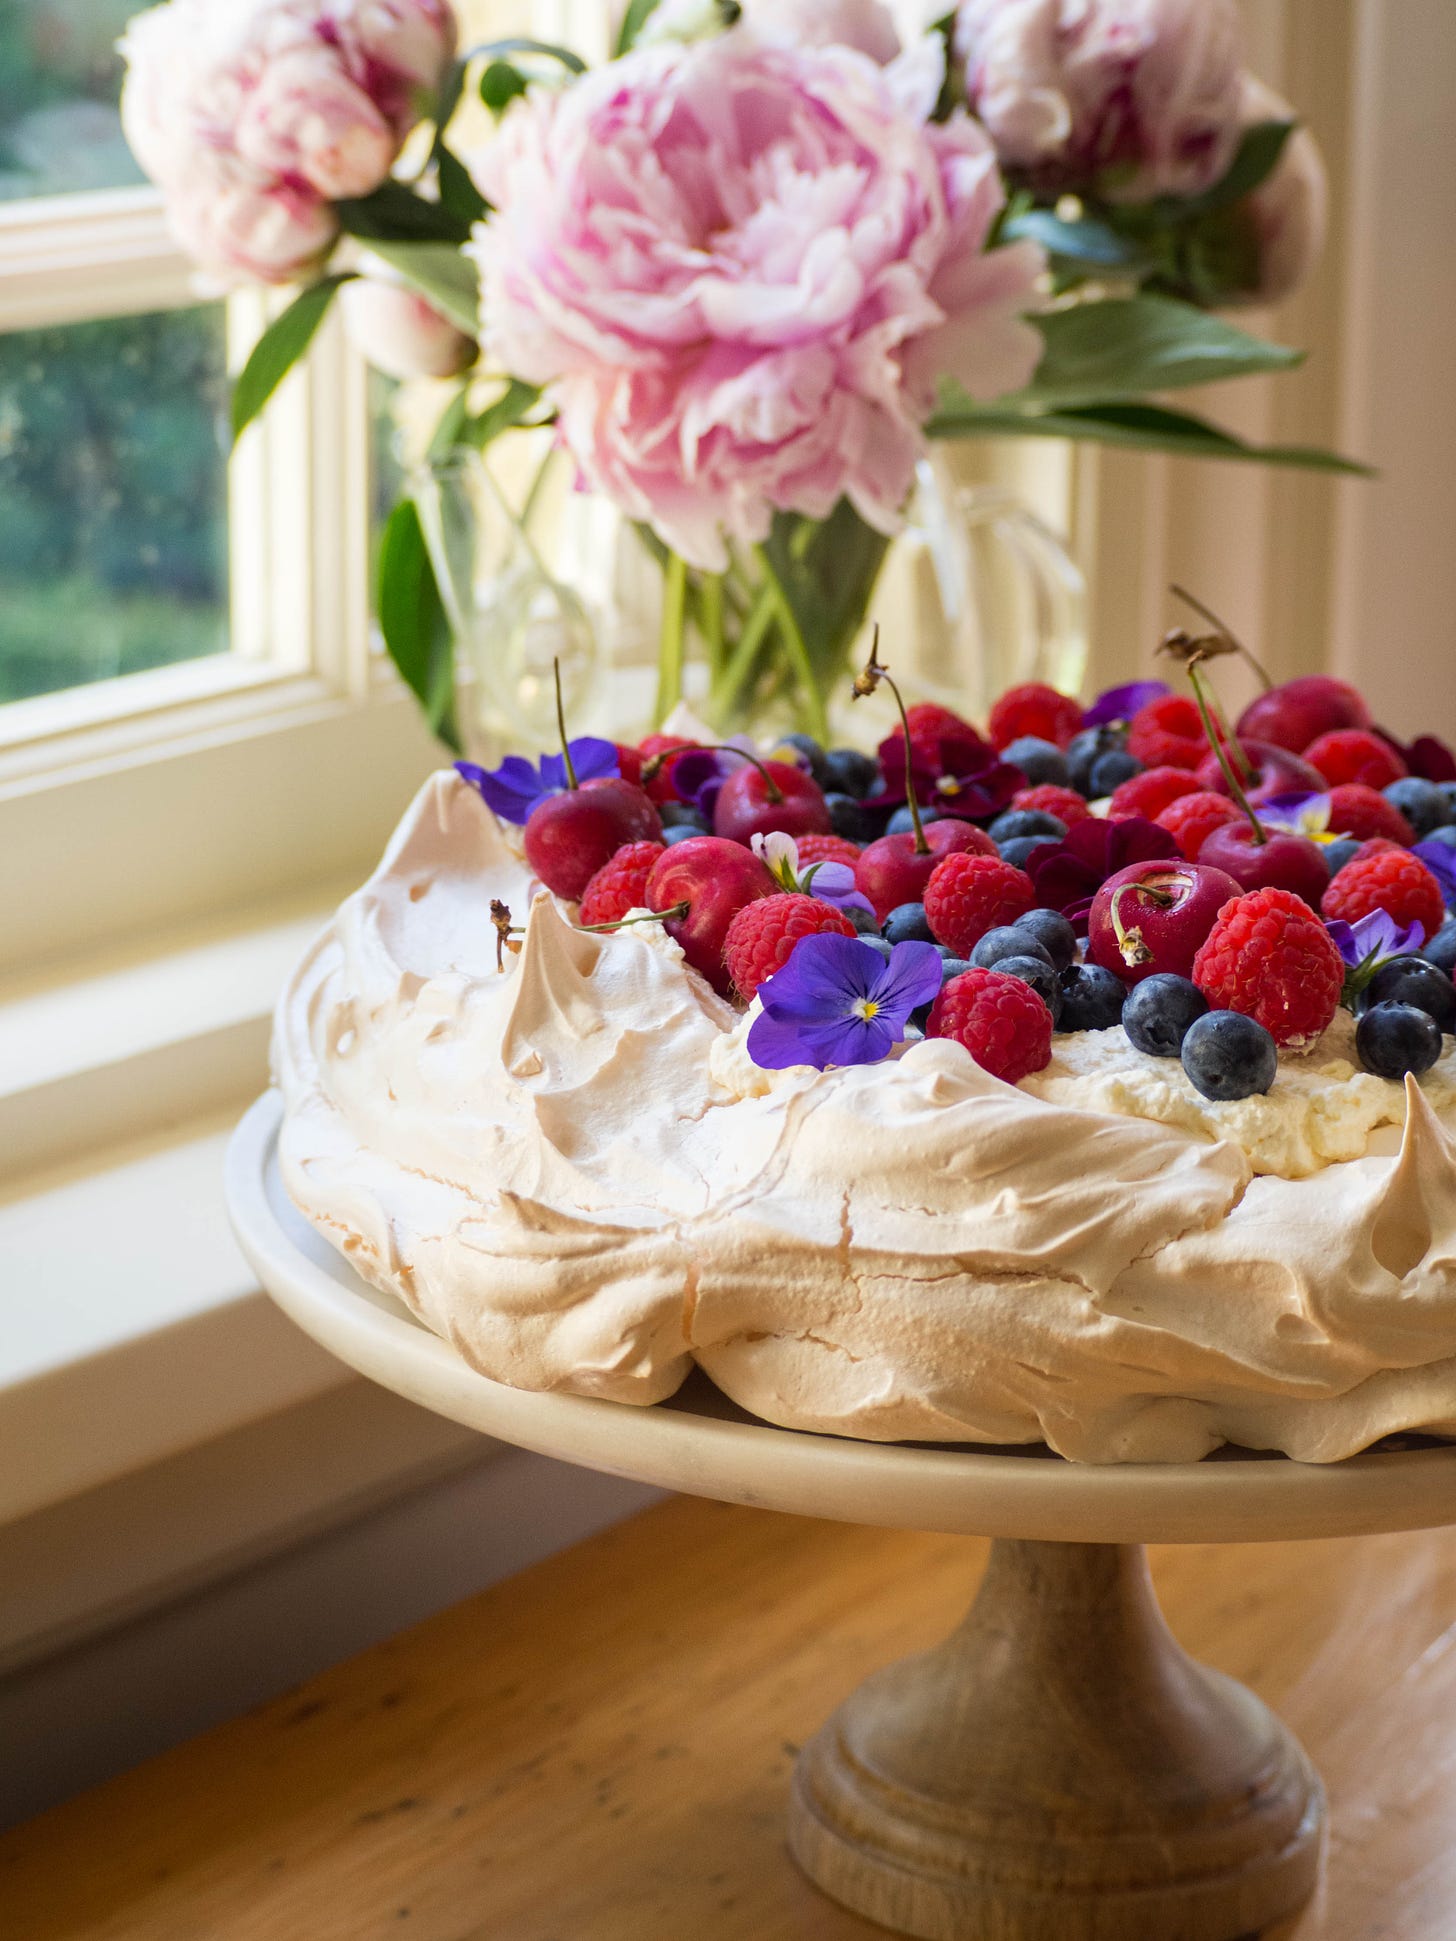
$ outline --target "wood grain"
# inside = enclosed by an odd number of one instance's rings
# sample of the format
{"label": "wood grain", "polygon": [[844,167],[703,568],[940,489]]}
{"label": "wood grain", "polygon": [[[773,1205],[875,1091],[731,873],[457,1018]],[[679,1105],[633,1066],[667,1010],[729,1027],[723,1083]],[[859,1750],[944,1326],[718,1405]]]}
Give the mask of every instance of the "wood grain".
{"label": "wood grain", "polygon": [[[874,1668],[945,1637],[961,1617],[987,1549],[974,1541],[820,1523],[677,1499],[342,1665],[304,1688],[0,1839],[0,1935],[14,1941],[708,1941],[883,1941],[884,1930],[835,1906],[803,1880],[784,1849],[784,1815],[794,1755],[839,1702]],[[1435,1533],[1282,1546],[1188,1547],[1153,1554],[1154,1575],[1169,1622],[1192,1655],[1254,1686],[1303,1740],[1327,1780],[1332,1824],[1327,1880],[1312,1909],[1276,1941],[1448,1941],[1456,1920],[1456,1535]]]}

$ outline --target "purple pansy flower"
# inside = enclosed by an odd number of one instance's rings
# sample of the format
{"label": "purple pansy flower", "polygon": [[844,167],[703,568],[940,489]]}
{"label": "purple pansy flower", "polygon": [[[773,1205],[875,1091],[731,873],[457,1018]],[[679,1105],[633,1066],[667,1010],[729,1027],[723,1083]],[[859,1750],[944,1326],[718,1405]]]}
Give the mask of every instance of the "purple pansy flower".
{"label": "purple pansy flower", "polygon": [[1106,879],[1129,864],[1146,860],[1181,858],[1178,846],[1170,832],[1145,818],[1132,817],[1113,822],[1090,816],[1072,826],[1060,842],[1042,844],[1031,851],[1024,866],[1033,881],[1038,905],[1056,909],[1070,921],[1079,935],[1085,935],[1092,900]]}
{"label": "purple pansy flower", "polygon": [[1342,920],[1327,920],[1325,925],[1347,968],[1341,1001],[1350,1006],[1371,981],[1379,968],[1391,958],[1418,951],[1427,938],[1424,926],[1417,921],[1403,928],[1382,908],[1369,913],[1352,925]]}
{"label": "purple pansy flower", "polygon": [[1446,842],[1436,837],[1429,837],[1414,845],[1413,853],[1422,860],[1439,882],[1447,908],[1456,910],[1456,851]]}
{"label": "purple pansy flower", "polygon": [[1084,729],[1118,721],[1128,721],[1143,707],[1153,701],[1168,696],[1172,691],[1167,683],[1156,679],[1145,679],[1104,690],[1084,712],[1081,723]]}
{"label": "purple pansy flower", "polygon": [[1267,826],[1305,837],[1318,843],[1334,841],[1339,833],[1331,829],[1332,797],[1328,792],[1294,790],[1279,793],[1258,800],[1258,817]]}
{"label": "purple pansy flower", "polygon": [[[520,755],[507,756],[498,769],[490,770],[464,760],[453,764],[464,780],[478,791],[500,820],[523,826],[539,803],[550,796],[565,792],[569,785],[565,758],[559,754],[546,754],[537,765]],[[578,782],[614,778],[620,775],[620,760],[615,743],[594,737],[573,738],[567,745]]]}
{"label": "purple pansy flower", "polygon": [[[949,816],[970,821],[989,819],[1004,809],[1026,781],[1022,771],[1002,761],[996,751],[968,728],[964,733],[911,737],[911,770],[917,799],[922,809],[933,805]],[[877,753],[884,782],[867,804],[871,809],[905,804],[905,740],[898,730],[880,743]]]}
{"label": "purple pansy flower", "polygon": [[793,837],[783,832],[753,835],[750,845],[786,891],[811,895],[841,910],[861,910],[873,916],[873,905],[856,887],[854,871],[847,863],[829,861],[813,864],[801,872],[797,844]]}
{"label": "purple pansy flower", "polygon": [[748,1053],[759,1067],[776,1071],[803,1064],[817,1068],[879,1063],[903,1040],[912,1011],[936,998],[941,988],[942,959],[935,946],[921,941],[896,944],[888,960],[864,939],[817,934],[800,940],[785,966],[760,986],[758,995],[764,1009],[748,1031]]}
{"label": "purple pansy flower", "polygon": [[697,808],[711,826],[718,797],[726,778],[744,763],[745,756],[736,752],[738,745],[752,755],[755,746],[749,737],[731,737],[723,747],[712,749],[691,749],[677,756],[670,768],[671,788],[682,801]]}

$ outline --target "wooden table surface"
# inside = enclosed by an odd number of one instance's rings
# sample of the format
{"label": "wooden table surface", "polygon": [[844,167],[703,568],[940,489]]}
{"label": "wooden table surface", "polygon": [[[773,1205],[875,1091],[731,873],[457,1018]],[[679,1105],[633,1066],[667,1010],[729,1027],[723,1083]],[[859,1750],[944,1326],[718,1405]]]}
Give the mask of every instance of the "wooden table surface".
{"label": "wooden table surface", "polygon": [[[947,1632],[963,1613],[985,1552],[980,1543],[820,1523],[691,1500],[672,1500],[331,1671],[292,1695],[192,1742],[0,1839],[0,1935],[12,1941],[712,1941],[884,1941],[884,1930],[839,1911],[800,1879],[785,1852],[781,1825],[793,1751],[866,1671]],[[1194,1654],[1251,1683],[1299,1733],[1326,1775],[1334,1835],[1320,1903],[1276,1941],[1456,1941],[1456,1532],[1297,1544],[1155,1551],[1154,1571],[1168,1619]]]}

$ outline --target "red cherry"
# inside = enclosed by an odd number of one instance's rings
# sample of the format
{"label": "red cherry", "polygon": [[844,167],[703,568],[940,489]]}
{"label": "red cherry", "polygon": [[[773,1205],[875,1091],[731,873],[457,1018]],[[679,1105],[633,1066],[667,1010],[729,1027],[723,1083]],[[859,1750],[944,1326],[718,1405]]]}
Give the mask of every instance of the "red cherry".
{"label": "red cherry", "polygon": [[664,927],[683,949],[687,962],[726,997],[731,991],[722,948],[731,922],[740,910],[758,898],[782,893],[782,887],[759,857],[740,844],[717,836],[693,837],[665,850],[646,882],[647,907],[663,912],[685,902],[689,907],[685,915],[668,919]]}
{"label": "red cherry", "polygon": [[662,826],[655,806],[641,788],[619,777],[589,780],[579,788],[546,797],[534,808],[525,825],[524,844],[526,859],[543,884],[556,895],[573,900],[579,899],[593,875],[626,843],[662,839]]}
{"label": "red cherry", "polygon": [[[1259,741],[1246,741],[1240,736],[1240,746],[1257,772],[1253,785],[1245,784],[1246,792],[1255,803],[1274,794],[1301,792],[1323,793],[1328,785],[1317,769],[1283,747]],[[1225,795],[1230,793],[1216,754],[1209,752],[1197,772],[1199,788]]]}
{"label": "red cherry", "polygon": [[1108,878],[1095,895],[1088,918],[1088,957],[1132,985],[1157,972],[1189,978],[1195,953],[1211,931],[1221,906],[1241,893],[1239,883],[1222,869],[1198,863],[1153,859],[1131,864]]}
{"label": "red cherry", "polygon": [[925,838],[930,848],[926,854],[916,853],[914,831],[904,831],[879,838],[866,846],[855,863],[855,887],[870,900],[880,923],[901,903],[921,902],[933,868],[947,854],[962,852],[995,856],[1000,854],[993,840],[980,829],[956,818],[943,818],[925,825]]}
{"label": "red cherry", "polygon": [[1317,910],[1331,879],[1318,845],[1304,837],[1288,834],[1271,834],[1265,844],[1258,843],[1247,820],[1230,821],[1210,832],[1199,851],[1198,865],[1209,865],[1232,876],[1244,892],[1273,886],[1291,891]]}
{"label": "red cherry", "polygon": [[832,822],[822,791],[805,770],[788,763],[765,761],[761,767],[746,763],[734,770],[724,782],[717,799],[713,817],[715,835],[747,846],[754,835],[781,832],[792,835],[832,833]]}
{"label": "red cherry", "polygon": [[[685,749],[695,745],[689,738],[678,735],[655,733],[647,736],[638,744],[636,773],[639,778],[642,766],[650,757],[676,749]],[[645,787],[653,802],[660,804],[677,802],[678,798],[672,779],[675,764],[668,760]],[[628,772],[624,766],[622,773]]]}
{"label": "red cherry", "polygon": [[1300,676],[1257,697],[1242,711],[1235,730],[1241,741],[1247,736],[1300,754],[1323,733],[1346,728],[1368,729],[1373,724],[1369,710],[1361,695],[1350,684],[1327,675]]}

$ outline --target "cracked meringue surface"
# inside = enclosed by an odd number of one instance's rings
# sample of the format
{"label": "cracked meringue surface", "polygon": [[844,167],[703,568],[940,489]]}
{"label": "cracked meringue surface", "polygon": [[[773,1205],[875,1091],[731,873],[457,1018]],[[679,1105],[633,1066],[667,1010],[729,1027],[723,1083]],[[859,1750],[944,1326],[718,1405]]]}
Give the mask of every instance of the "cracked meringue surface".
{"label": "cracked meringue surface", "polygon": [[[772,1423],[873,1439],[1047,1444],[1067,1457],[1093,1462],[1193,1460],[1226,1441],[1328,1462],[1403,1428],[1456,1433],[1456,1068],[1448,1053],[1427,1090],[1373,1079],[1350,1066],[1337,1033],[1281,1075],[1258,1115],[1190,1110],[1167,1070],[1149,1074],[1120,1031],[1056,1039],[1053,1066],[1018,1088],[991,1078],[955,1043],[919,1041],[878,1067],[761,1073],[742,1049],[748,1023],[696,978],[658,925],[593,936],[574,929],[477,796],[448,771],[425,784],[372,880],[346,902],[297,970],[278,1006],[273,1063],[286,1108],[280,1151],[287,1190],[368,1281],[396,1295],[481,1371],[502,1382],[648,1405],[673,1393],[695,1361],[735,1400]],[[527,919],[521,952],[497,968],[492,896]]]}

